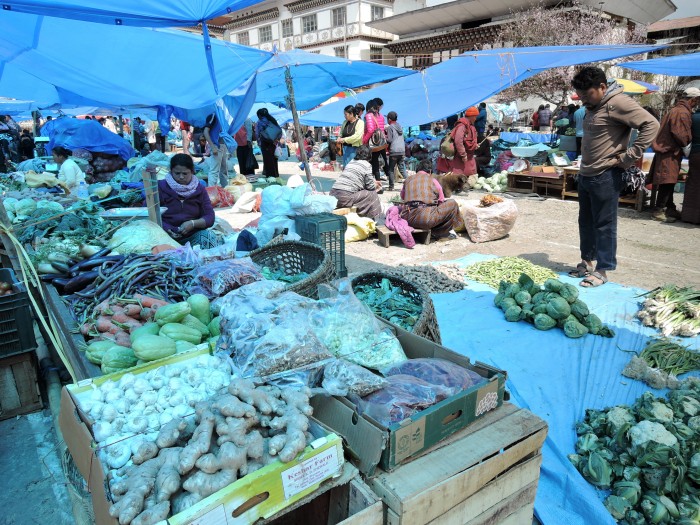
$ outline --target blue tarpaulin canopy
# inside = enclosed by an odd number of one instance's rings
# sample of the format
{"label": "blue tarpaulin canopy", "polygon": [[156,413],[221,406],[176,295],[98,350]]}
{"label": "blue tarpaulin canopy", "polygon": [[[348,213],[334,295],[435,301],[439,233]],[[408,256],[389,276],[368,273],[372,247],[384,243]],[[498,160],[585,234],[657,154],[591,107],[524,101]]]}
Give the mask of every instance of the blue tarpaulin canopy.
{"label": "blue tarpaulin canopy", "polygon": [[23,13],[73,19],[112,25],[121,25],[157,28],[157,27],[192,26],[258,3],[261,0],[171,0],[165,1],[143,0],[119,0],[119,2],[106,2],[102,0],[11,0],[3,2],[3,9]]}
{"label": "blue tarpaulin canopy", "polygon": [[700,75],[700,52],[696,53],[650,59],[651,60],[636,61],[624,63],[622,66],[629,69],[658,74],[673,76],[696,76]]}
{"label": "blue tarpaulin canopy", "polygon": [[[31,100],[49,105],[57,102],[82,105],[117,106],[142,105],[150,106],[167,105],[188,109],[194,109],[213,104],[224,95],[244,84],[271,55],[267,52],[217,40],[211,42],[219,89],[215,89],[203,56],[201,36],[175,30],[112,26],[75,20],[46,17],[4,11],[0,23],[0,53],[4,65],[0,79],[0,95]],[[39,83],[43,93],[32,87],[32,79]],[[19,93],[20,88],[27,88],[31,92]]]}
{"label": "blue tarpaulin canopy", "polygon": [[465,53],[449,60],[433,66],[417,74],[398,79],[384,85],[324,106],[308,113],[301,118],[301,122],[308,125],[332,125],[342,123],[344,106],[358,102],[366,104],[368,100],[379,97],[384,101],[384,111],[396,111],[401,124],[405,126],[429,123],[455,114],[490,97],[499,92],[546,69],[609,60],[656,50],[663,46],[636,45],[561,46],[526,48],[507,48]]}
{"label": "blue tarpaulin canopy", "polygon": [[291,121],[293,118],[290,110],[276,106],[276,105],[268,103],[255,103],[252,107],[248,115],[248,116],[253,122],[257,122],[258,118],[257,115],[257,111],[262,108],[266,108],[271,115],[275,118],[280,125]]}
{"label": "blue tarpaulin canopy", "polygon": [[354,88],[416,74],[413,71],[369,62],[351,60],[306,52],[302,50],[291,50],[291,51],[275,53],[272,59],[259,68],[256,76],[257,90],[256,102],[279,104],[286,104],[286,98],[289,94],[285,82],[285,69],[289,67],[293,82],[297,109],[301,111],[311,109],[344,89]]}

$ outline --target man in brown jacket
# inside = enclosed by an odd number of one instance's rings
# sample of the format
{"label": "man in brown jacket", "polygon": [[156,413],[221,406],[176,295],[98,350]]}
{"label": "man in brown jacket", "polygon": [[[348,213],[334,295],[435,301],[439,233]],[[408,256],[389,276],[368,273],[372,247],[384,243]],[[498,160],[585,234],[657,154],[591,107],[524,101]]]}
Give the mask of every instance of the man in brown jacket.
{"label": "man in brown jacket", "polygon": [[696,88],[689,88],[684,91],[674,107],[663,118],[659,132],[652,145],[655,155],[651,170],[654,185],[658,187],[653,218],[660,221],[673,222],[681,218],[680,212],[676,209],[673,199],[674,187],[678,180],[683,153],[682,149],[691,143],[692,137],[691,125],[692,121],[692,114],[700,96],[700,90]]}
{"label": "man in brown jacket", "polygon": [[[578,72],[571,83],[587,111],[583,123],[582,157],[579,175],[579,228],[581,257],[582,261],[570,275],[583,278],[582,287],[596,287],[608,282],[607,272],[616,269],[617,229],[617,211],[623,173],[638,160],[657,134],[659,125],[655,118],[629,97],[623,94],[623,88],[615,82],[608,83],[604,71],[596,67],[585,67]],[[632,128],[638,129],[638,138],[628,147]]]}

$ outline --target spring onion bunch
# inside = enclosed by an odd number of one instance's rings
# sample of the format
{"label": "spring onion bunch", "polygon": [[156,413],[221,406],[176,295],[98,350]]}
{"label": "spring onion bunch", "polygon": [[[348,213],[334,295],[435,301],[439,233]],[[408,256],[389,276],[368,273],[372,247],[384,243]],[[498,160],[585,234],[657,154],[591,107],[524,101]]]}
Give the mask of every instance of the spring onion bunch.
{"label": "spring onion bunch", "polygon": [[652,326],[658,328],[664,336],[672,336],[693,337],[700,333],[700,291],[687,287],[682,288],[672,285],[668,285],[651,291],[645,294],[646,298],[637,316],[645,326]]}

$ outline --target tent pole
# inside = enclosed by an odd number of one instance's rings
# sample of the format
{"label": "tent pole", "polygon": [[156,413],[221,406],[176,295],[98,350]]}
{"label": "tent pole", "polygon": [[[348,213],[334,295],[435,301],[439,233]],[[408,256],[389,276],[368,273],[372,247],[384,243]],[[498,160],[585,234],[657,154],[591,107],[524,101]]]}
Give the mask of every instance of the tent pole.
{"label": "tent pole", "polygon": [[309,164],[303,144],[303,138],[300,125],[299,118],[296,106],[294,91],[293,82],[289,66],[285,66],[285,78],[287,89],[289,94],[287,98],[292,114],[294,126],[297,138],[297,149],[298,155],[304,165],[307,180],[310,184],[312,181],[312,177]]}
{"label": "tent pole", "polygon": [[32,111],[33,136],[37,138],[40,129],[39,120],[39,112],[35,110],[36,111]]}
{"label": "tent pole", "polygon": [[155,166],[148,166],[143,170],[142,175],[146,198],[146,202],[149,220],[162,227],[162,222],[159,197],[158,188],[158,183]]}
{"label": "tent pole", "polygon": [[119,129],[118,128],[119,133],[123,136],[124,130],[124,123],[122,115],[118,115],[118,119]]}

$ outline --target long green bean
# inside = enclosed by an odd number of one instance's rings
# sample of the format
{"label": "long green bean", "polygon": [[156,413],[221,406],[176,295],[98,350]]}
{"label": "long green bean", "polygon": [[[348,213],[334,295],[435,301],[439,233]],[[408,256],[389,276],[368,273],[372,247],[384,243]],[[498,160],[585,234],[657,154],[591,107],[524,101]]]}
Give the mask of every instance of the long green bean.
{"label": "long green bean", "polygon": [[645,360],[650,367],[659,369],[670,374],[677,375],[689,372],[693,370],[700,370],[700,353],[691,350],[687,347],[676,343],[668,338],[660,338],[651,340],[640,354],[640,357]]}
{"label": "long green bean", "polygon": [[529,276],[538,284],[542,284],[549,278],[556,279],[557,275],[552,270],[536,265],[525,259],[518,257],[499,257],[499,258],[476,263],[466,268],[465,272],[468,278],[481,283],[486,284],[494,289],[498,289],[500,282],[505,281],[511,283],[516,283],[521,274],[525,273]]}

